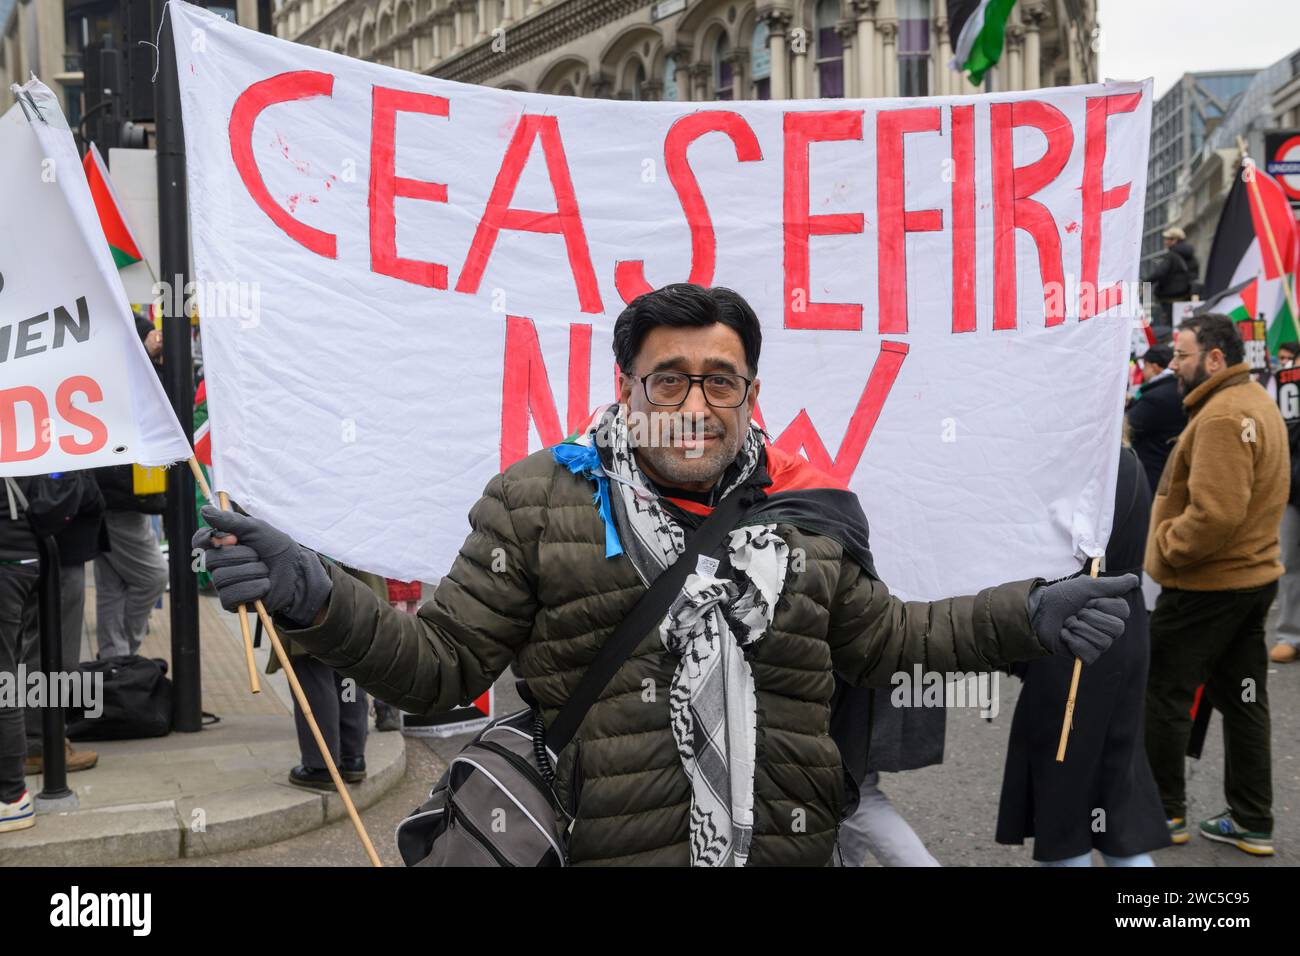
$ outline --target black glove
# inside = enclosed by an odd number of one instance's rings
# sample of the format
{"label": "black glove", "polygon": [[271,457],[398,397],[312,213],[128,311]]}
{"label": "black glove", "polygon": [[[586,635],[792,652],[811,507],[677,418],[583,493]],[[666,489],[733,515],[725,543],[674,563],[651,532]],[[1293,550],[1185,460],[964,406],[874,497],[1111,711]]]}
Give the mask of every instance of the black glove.
{"label": "black glove", "polygon": [[1124,596],[1141,585],[1135,574],[1126,574],[1118,577],[1100,578],[1081,576],[1034,588],[1027,597],[1030,623],[1042,645],[1051,653],[1077,657],[1087,664],[1093,663],[1122,633],[1131,609]]}
{"label": "black glove", "polygon": [[[317,554],[293,541],[289,536],[260,520],[207,505],[200,512],[211,527],[200,529],[192,538],[192,547],[205,549],[205,564],[224,608],[231,612],[240,605],[262,600],[269,613],[280,612],[289,623],[301,627],[309,626],[328,599],[331,589],[330,578]],[[211,539],[224,533],[237,535],[238,544],[217,548]]]}

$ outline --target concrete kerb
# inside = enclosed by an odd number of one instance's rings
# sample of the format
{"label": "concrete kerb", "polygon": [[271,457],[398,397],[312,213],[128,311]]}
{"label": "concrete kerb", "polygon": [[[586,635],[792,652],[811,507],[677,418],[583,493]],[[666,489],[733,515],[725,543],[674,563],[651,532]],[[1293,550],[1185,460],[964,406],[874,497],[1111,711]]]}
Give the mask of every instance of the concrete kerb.
{"label": "concrete kerb", "polygon": [[[0,866],[130,865],[222,853],[280,842],[345,816],[340,798],[334,792],[315,792],[279,782],[267,782],[221,792],[144,804],[129,804],[42,815],[33,829],[0,835]],[[405,772],[405,741],[400,733],[371,734],[367,749],[368,779],[349,788],[358,810],[370,807],[400,780]],[[373,840],[383,840],[387,834],[371,835]]]}

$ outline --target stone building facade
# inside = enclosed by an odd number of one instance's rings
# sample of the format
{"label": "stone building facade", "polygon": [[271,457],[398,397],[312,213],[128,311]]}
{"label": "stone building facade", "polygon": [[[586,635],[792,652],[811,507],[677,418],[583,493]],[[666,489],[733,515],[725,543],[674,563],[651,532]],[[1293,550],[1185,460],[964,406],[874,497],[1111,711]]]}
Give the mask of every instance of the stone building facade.
{"label": "stone building facade", "polygon": [[[950,49],[945,0],[544,0],[280,0],[273,21],[276,35],[355,57],[449,79],[517,90],[619,99],[707,100],[903,96],[976,92],[966,79],[949,69]],[[987,89],[1013,91],[1097,80],[1096,0],[1023,0],[1012,9],[1003,60],[988,76]]]}

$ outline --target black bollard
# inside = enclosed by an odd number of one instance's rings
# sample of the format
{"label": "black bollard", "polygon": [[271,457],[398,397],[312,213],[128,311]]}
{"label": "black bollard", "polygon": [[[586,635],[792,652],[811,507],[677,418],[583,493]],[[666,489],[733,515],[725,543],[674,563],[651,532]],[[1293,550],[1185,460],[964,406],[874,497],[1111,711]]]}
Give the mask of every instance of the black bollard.
{"label": "black bollard", "polygon": [[[59,555],[56,541],[51,535],[38,536],[40,553],[38,595],[40,658],[50,692],[62,684],[55,676],[63,670]],[[43,758],[42,790],[36,797],[42,801],[63,800],[73,795],[67,784],[64,709],[58,702],[48,701],[42,712]]]}

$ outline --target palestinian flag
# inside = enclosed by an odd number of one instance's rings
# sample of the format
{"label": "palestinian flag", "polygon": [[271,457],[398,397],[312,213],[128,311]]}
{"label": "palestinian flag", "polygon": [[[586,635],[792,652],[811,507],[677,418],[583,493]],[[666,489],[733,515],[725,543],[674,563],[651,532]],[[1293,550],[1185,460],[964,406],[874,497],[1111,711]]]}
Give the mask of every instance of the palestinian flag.
{"label": "palestinian flag", "polygon": [[1199,315],[1213,313],[1226,315],[1237,322],[1253,320],[1258,313],[1259,306],[1258,293],[1258,279],[1251,278],[1240,282],[1226,290],[1207,298],[1195,307],[1192,314]]}
{"label": "palestinian flag", "polygon": [[1005,26],[1015,0],[949,0],[948,7],[950,37],[954,55],[950,65],[953,70],[967,75],[971,83],[978,86],[982,82],[987,71],[997,64],[1002,54]]}
{"label": "palestinian flag", "polygon": [[196,459],[202,464],[210,467],[212,463],[212,455],[210,425],[206,400],[206,380],[198,385],[194,399],[193,436],[193,445]]}
{"label": "palestinian flag", "polygon": [[1195,310],[1197,314],[1213,311],[1227,314],[1236,319],[1262,319],[1267,330],[1267,349],[1275,354],[1279,343],[1298,339],[1296,318],[1288,305],[1288,287],[1294,291],[1296,270],[1300,269],[1300,232],[1280,183],[1247,160],[1229,192],[1213,239],[1204,281],[1206,303]]}
{"label": "palestinian flag", "polygon": [[122,205],[116,193],[106,165],[96,146],[92,143],[83,160],[83,165],[88,181],[93,201],[116,265],[120,269],[143,259],[139,246],[122,211]]}

